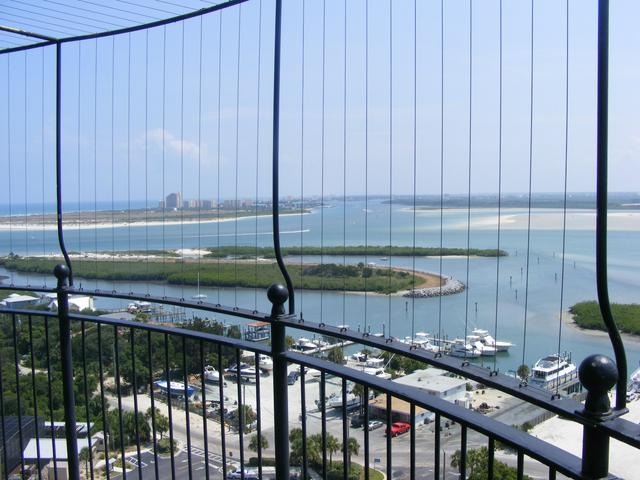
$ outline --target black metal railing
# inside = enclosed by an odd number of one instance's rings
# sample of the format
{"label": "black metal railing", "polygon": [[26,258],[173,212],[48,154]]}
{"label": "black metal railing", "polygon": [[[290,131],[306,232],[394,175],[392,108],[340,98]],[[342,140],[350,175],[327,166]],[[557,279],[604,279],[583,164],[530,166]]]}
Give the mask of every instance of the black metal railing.
{"label": "black metal railing", "polygon": [[[271,314],[223,311],[271,323],[271,346],[184,328],[70,313],[65,305],[71,291],[66,284],[68,271],[63,265],[56,269],[58,280],[58,312],[2,309],[2,370],[0,380],[0,407],[2,411],[3,464],[27,477],[41,478],[45,463],[68,464],[69,478],[99,477],[214,478],[221,472],[224,478],[253,478],[252,464],[260,478],[306,476],[315,471],[326,479],[335,474],[329,464],[338,437],[342,446],[358,441],[351,438],[347,382],[361,386],[366,405],[372,391],[385,399],[382,420],[388,432],[395,421],[391,401],[404,400],[409,407],[409,451],[396,445],[389,434],[383,442],[366,428],[362,430],[364,478],[370,478],[369,467],[382,464],[372,457],[372,451],[382,449],[385,453],[384,469],[389,477],[403,471],[413,479],[426,470],[439,479],[448,467],[440,452],[458,457],[455,471],[463,477],[470,472],[466,456],[479,445],[486,444],[486,469],[491,479],[497,447],[515,452],[514,467],[519,479],[530,469],[554,479],[557,473],[572,478],[606,478],[610,437],[640,449],[637,425],[611,415],[607,394],[617,378],[614,364],[605,357],[588,358],[580,367],[581,380],[588,391],[586,404],[554,395],[453,357],[431,353],[391,339],[313,323],[283,313],[287,289],[277,285],[268,291],[273,307]],[[442,368],[513,396],[585,426],[584,449],[594,449],[582,459],[510,425],[420,390],[307,354],[285,350],[286,329],[294,329],[359,344]],[[35,417],[35,456],[23,439],[6,437],[14,418],[22,425]],[[63,420],[67,454],[45,434],[44,425]],[[416,431],[416,408],[433,413],[433,436]],[[319,372],[319,399],[315,415],[308,410],[310,379],[313,371]],[[300,366],[300,398],[290,397],[287,381],[291,365]],[[264,466],[266,457],[262,439],[265,432],[273,439],[274,473]],[[326,396],[331,381],[342,400],[331,416]],[[273,358],[272,380],[260,375],[261,355]],[[210,387],[205,366],[214,364],[219,376],[215,389]],[[347,479],[352,452],[343,448],[342,474]],[[292,444],[293,426],[300,424],[302,453]],[[369,407],[363,409],[364,426],[376,415]],[[203,311],[222,312],[217,305],[200,304]],[[244,350],[254,367],[242,366]],[[102,439],[101,455],[96,452],[95,439]],[[297,420],[289,411],[295,404],[300,413]],[[249,444],[258,456],[249,463]],[[440,430],[444,423],[451,425],[445,438]],[[247,399],[246,388],[256,390],[252,400]],[[272,383],[272,391],[265,391],[264,382]],[[198,389],[199,404],[191,400]],[[90,454],[77,446],[91,446]],[[179,299],[157,299],[171,304]],[[319,441],[319,451],[308,444]],[[258,432],[249,442],[248,431]],[[79,430],[77,418],[87,425]],[[171,445],[177,444],[182,448],[175,452]],[[18,442],[19,451],[8,443]],[[268,426],[265,431],[265,415],[269,416]],[[426,455],[416,456],[417,447]],[[118,465],[130,466],[122,472]],[[9,469],[1,473],[8,479]],[[236,382],[235,389],[226,382]]]}
{"label": "black metal railing", "polygon": [[[379,465],[390,479],[398,476],[446,478],[446,471],[464,478],[480,469],[491,479],[499,468],[513,468],[518,479],[527,475],[592,479],[609,477],[609,443],[612,438],[640,451],[640,426],[625,419],[626,355],[610,310],[607,286],[607,191],[608,1],[601,0],[598,25],[597,204],[596,257],[599,303],[618,363],[602,355],[589,355],[579,367],[580,383],[587,391],[584,403],[535,387],[527,382],[443,353],[426,351],[388,335],[378,336],[321,321],[310,321],[295,309],[293,282],[281,252],[280,197],[282,1],[274,0],[271,181],[272,245],[278,269],[286,285],[273,284],[267,292],[271,313],[260,313],[257,300],[252,308],[141,293],[85,289],[74,281],[73,261],[67,251],[63,218],[63,46],[163,27],[218,12],[222,39],[222,12],[248,2],[233,0],[171,18],[111,31],[60,38],[4,27],[0,30],[37,39],[38,43],[1,50],[3,54],[55,47],[55,223],[60,253],[66,264],[55,267],[56,288],[16,284],[0,285],[0,289],[57,294],[57,311],[0,308],[0,419],[2,478],[59,478],[201,478],[373,478]],[[352,343],[439,369],[500,392],[548,414],[560,416],[583,428],[580,457],[497,419],[417,389],[334,362],[288,349],[288,334],[297,331],[325,337],[341,345]],[[68,299],[74,294],[144,302],[190,310],[208,316],[266,322],[270,328],[270,346],[225,335],[222,323],[206,319],[174,326],[71,312]],[[346,209],[347,6],[344,2],[344,196]],[[323,2],[322,59],[322,179],[324,183],[326,22]],[[238,137],[239,100],[236,100],[235,246],[234,267],[238,266]],[[369,100],[369,2],[366,6],[366,104]],[[238,43],[236,99],[240,97],[240,62],[241,13],[238,13]],[[404,401],[408,408],[402,425],[397,425],[394,401]],[[393,181],[389,178],[389,248],[391,252]],[[392,6],[389,11],[389,56],[393,56]],[[220,119],[220,84],[222,57],[218,57],[218,123]],[[616,408],[611,408],[608,392],[617,384]],[[471,152],[469,148],[469,218],[471,214]],[[405,439],[393,440],[395,428],[409,432]],[[391,138],[393,90],[390,86],[389,133]],[[302,55],[304,59],[305,12],[302,6]],[[469,274],[470,225],[467,231],[467,279]],[[298,382],[299,397],[290,394],[290,384]],[[506,466],[497,459],[498,448],[512,453],[501,457]],[[315,409],[307,406],[314,395],[319,396]],[[390,85],[393,80],[393,59],[389,60]],[[352,432],[351,420],[365,427]],[[324,253],[324,235],[321,231],[320,258]],[[342,459],[335,468],[333,455],[339,453]],[[328,392],[337,407],[330,411]],[[360,412],[350,418],[352,403]],[[419,417],[433,421],[423,428]],[[304,105],[304,60],[301,83]],[[184,96],[184,52],[181,86]],[[258,231],[256,226],[256,278],[257,268]],[[389,141],[389,156],[393,157],[393,140]],[[324,184],[319,208],[324,207]],[[13,217],[9,215],[10,243]],[[414,163],[414,210],[416,172]],[[165,98],[163,77],[163,123]]]}

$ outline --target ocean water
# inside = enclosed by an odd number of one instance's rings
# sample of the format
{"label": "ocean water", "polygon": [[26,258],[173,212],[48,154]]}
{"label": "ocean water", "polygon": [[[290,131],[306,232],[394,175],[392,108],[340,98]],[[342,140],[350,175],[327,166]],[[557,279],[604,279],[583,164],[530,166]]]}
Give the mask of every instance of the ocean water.
{"label": "ocean water", "polygon": [[[595,268],[595,235],[591,229],[566,229],[563,279],[563,230],[556,228],[532,228],[529,235],[526,227],[500,230],[500,247],[509,253],[505,258],[489,258],[443,257],[441,267],[439,258],[396,257],[386,260],[370,256],[366,262],[439,273],[455,278],[468,285],[466,292],[440,298],[413,299],[396,296],[337,292],[297,291],[295,308],[307,319],[336,325],[341,324],[402,337],[421,331],[435,334],[439,331],[450,338],[462,337],[476,327],[484,328],[515,344],[508,355],[496,356],[496,365],[501,371],[514,370],[522,363],[532,364],[540,357],[558,351],[570,351],[576,363],[592,352],[613,355],[606,335],[582,331],[560,321],[560,314],[577,301],[596,299]],[[283,245],[403,245],[440,246],[440,210],[422,211],[415,215],[404,205],[389,205],[380,200],[370,200],[367,204],[362,201],[339,201],[305,215],[288,215],[281,218],[281,241]],[[178,225],[87,228],[66,230],[65,239],[68,250],[85,252],[212,247],[220,245],[272,245],[271,217],[249,218],[226,222]],[[610,230],[608,238],[609,258],[609,285],[611,301],[621,303],[640,303],[640,232],[639,228],[631,231]],[[498,239],[497,229],[490,226],[498,211],[490,209],[471,209],[471,229],[467,229],[468,215],[467,210],[445,210],[442,219],[442,244],[446,247],[477,248],[496,248]],[[55,230],[28,230],[0,231],[0,253],[46,254],[59,252]],[[211,301],[269,311],[265,292],[251,289],[227,289],[201,288]],[[78,279],[84,288],[156,293],[187,298],[195,293],[195,287],[102,282]],[[640,339],[625,338],[629,370],[636,368],[640,360]],[[288,262],[358,263],[365,258],[324,257],[288,258]],[[53,284],[53,277],[13,274],[0,270],[0,274],[12,277],[14,283]],[[97,301],[98,306],[113,308],[127,303],[106,299]],[[523,210],[503,209],[503,215],[524,215]],[[547,210],[534,210],[538,219],[553,213]],[[493,366],[493,359],[484,357],[482,363]]]}

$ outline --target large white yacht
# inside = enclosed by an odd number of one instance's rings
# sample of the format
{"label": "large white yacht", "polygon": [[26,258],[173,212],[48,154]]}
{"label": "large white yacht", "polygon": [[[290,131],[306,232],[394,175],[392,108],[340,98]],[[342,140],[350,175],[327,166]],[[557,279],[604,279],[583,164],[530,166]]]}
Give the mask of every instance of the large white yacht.
{"label": "large white yacht", "polygon": [[570,388],[572,384],[578,383],[578,371],[576,365],[571,362],[571,358],[569,354],[565,353],[561,355],[555,354],[549,355],[537,361],[533,367],[529,381],[534,385],[550,390],[560,389],[567,390],[570,394],[572,389]]}
{"label": "large white yacht", "polygon": [[475,329],[472,331],[472,335],[478,336],[480,342],[487,346],[495,348],[496,352],[508,352],[509,348],[513,346],[513,343],[506,341],[497,341],[491,336],[487,330],[481,329]]}
{"label": "large white yacht", "polygon": [[455,339],[450,345],[449,354],[452,356],[466,358],[477,358],[481,356],[481,351],[471,344],[462,339]]}

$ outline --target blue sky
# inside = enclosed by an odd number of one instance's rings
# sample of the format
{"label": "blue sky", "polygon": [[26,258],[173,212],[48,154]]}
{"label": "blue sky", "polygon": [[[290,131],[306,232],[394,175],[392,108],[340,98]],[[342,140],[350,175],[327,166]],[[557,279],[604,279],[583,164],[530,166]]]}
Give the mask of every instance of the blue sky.
{"label": "blue sky", "polygon": [[[413,194],[414,182],[414,75],[417,82],[415,163],[417,194],[439,194],[441,172],[446,193],[468,192],[468,162],[471,157],[471,193],[490,193],[498,191],[499,125],[499,1],[473,1],[471,123],[469,119],[469,1],[444,1],[444,47],[441,43],[440,1],[418,1],[415,36],[412,0],[397,0],[392,3],[392,63],[390,59],[389,1],[369,0],[368,47],[365,42],[365,0],[349,0],[346,4],[346,43],[344,1],[306,1],[304,5],[304,113],[302,107],[302,2],[284,1],[283,20],[281,131],[282,195],[342,195],[346,184],[346,194]],[[153,206],[166,193],[182,190],[186,198],[234,198],[254,197],[270,196],[270,184],[274,1],[253,0],[241,6],[181,24],[63,47],[63,148],[65,201],[148,199]],[[0,136],[3,176],[0,203],[9,203],[9,181],[12,202],[38,203],[53,198],[54,50],[50,48],[0,57],[0,96],[10,99],[1,103]],[[534,6],[533,191],[562,191],[564,183],[566,22],[564,1],[536,0]],[[640,65],[638,59],[640,34],[633,20],[639,18],[640,5],[630,0],[612,1],[611,20],[610,189],[637,192],[640,178],[637,167],[640,148]],[[503,2],[503,53],[502,192],[527,192],[529,180],[531,2]],[[595,183],[596,0],[569,2],[569,98],[568,191],[594,191]],[[444,98],[441,94],[441,51],[444,56]],[[369,54],[367,98],[365,59],[366,48]],[[323,15],[325,20],[325,57],[323,74]],[[440,122],[441,101],[444,105],[444,124]],[[441,146],[446,167],[440,170]]]}

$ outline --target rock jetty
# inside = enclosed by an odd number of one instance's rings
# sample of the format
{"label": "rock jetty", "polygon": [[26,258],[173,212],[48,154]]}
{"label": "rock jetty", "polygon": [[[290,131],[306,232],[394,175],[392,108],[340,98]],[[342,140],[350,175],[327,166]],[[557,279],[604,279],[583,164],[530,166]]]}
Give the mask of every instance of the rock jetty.
{"label": "rock jetty", "polygon": [[410,290],[403,295],[404,297],[417,298],[425,298],[449,295],[460,293],[465,290],[465,285],[458,280],[449,277],[445,277],[446,283],[440,287],[439,286],[427,288],[418,288]]}

